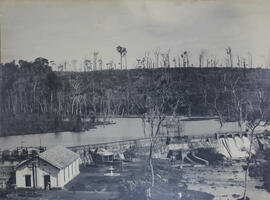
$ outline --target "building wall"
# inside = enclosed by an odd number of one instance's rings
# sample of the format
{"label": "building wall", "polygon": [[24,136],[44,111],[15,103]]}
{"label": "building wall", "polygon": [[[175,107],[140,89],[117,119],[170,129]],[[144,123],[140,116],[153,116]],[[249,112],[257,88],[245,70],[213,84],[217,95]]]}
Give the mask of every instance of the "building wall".
{"label": "building wall", "polygon": [[63,178],[62,182],[63,180],[63,185],[61,186],[63,186],[73,179],[74,178],[80,173],[79,168],[80,159],[78,157],[78,159],[64,169],[61,170],[60,175],[61,173]]}
{"label": "building wall", "polygon": [[37,186],[40,188],[44,188],[44,176],[49,174],[50,178],[51,187],[61,187],[58,182],[58,174],[60,170],[55,167],[54,167],[48,163],[44,162],[45,161],[40,160],[40,164],[38,168],[37,169]]}
{"label": "building wall", "polygon": [[[37,189],[38,188],[44,189],[44,176],[49,174],[50,178],[51,187],[60,187],[62,186],[58,186],[58,177],[59,169],[56,168],[45,162],[41,160],[38,167],[36,167],[35,174],[36,180],[35,178],[36,184],[35,183]],[[33,187],[33,173],[32,168],[29,168],[26,163],[25,165],[20,166],[16,171],[16,183],[17,187],[21,188],[25,188],[25,177],[26,175],[30,175],[31,177],[31,187]]]}
{"label": "building wall", "polygon": [[16,186],[20,188],[22,188],[20,187],[26,188],[25,183],[25,175],[31,175],[31,185],[33,185],[32,180],[32,172],[31,168],[28,168],[27,165],[24,165],[22,166],[18,169],[16,171]]}
{"label": "building wall", "polygon": [[58,179],[59,187],[63,188],[64,184],[65,186],[64,177],[64,171],[65,170],[61,169],[58,175]]}
{"label": "building wall", "polygon": [[[51,188],[63,188],[65,184],[66,184],[74,178],[80,173],[79,170],[79,159],[77,159],[77,160],[65,168],[60,170],[53,166],[41,160],[40,161],[39,165],[36,169],[36,187],[39,188],[44,189],[44,176],[49,174],[50,178]],[[27,167],[27,164],[20,166],[16,171],[16,184],[18,188],[26,188],[25,183],[25,176],[30,174],[31,178],[31,187],[33,187],[33,184],[32,169]]]}

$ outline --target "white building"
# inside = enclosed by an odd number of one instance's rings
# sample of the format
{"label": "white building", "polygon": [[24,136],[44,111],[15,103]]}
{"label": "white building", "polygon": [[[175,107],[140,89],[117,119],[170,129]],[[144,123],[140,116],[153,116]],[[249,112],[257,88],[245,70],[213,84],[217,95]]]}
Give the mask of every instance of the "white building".
{"label": "white building", "polygon": [[[34,184],[36,188],[48,189],[49,188],[63,188],[65,184],[66,184],[70,181],[80,173],[79,168],[80,156],[65,147],[57,146],[50,149],[40,154],[36,160],[33,165],[33,160],[26,160],[19,164],[16,168],[16,186],[19,188],[32,188]],[[37,167],[33,167],[34,164]]]}

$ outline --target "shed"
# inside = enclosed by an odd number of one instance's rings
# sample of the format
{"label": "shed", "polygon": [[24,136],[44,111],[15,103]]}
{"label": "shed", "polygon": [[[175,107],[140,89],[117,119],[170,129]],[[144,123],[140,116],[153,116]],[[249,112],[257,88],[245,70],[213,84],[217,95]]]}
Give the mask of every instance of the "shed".
{"label": "shed", "polygon": [[63,188],[65,184],[66,184],[78,175],[80,172],[79,170],[80,156],[72,151],[64,147],[60,146],[55,147],[50,149],[38,155],[37,158],[29,159],[22,162],[16,167],[16,184],[18,188],[32,188],[32,187],[48,189],[53,188]]}

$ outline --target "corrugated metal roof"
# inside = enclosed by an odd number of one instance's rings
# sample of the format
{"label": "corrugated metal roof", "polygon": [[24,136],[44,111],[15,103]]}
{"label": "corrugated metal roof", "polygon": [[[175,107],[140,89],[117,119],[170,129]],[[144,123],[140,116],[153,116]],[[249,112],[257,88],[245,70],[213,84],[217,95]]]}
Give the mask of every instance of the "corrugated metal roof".
{"label": "corrugated metal roof", "polygon": [[39,158],[44,160],[54,166],[60,169],[62,169],[68,166],[80,157],[79,155],[68,149],[64,147],[60,146],[57,146],[47,150],[39,155]]}

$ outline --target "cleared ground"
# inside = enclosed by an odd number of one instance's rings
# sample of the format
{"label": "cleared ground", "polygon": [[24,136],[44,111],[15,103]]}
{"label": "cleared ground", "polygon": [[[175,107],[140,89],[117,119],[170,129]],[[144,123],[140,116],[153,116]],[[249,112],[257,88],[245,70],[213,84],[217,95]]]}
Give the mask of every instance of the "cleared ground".
{"label": "cleared ground", "polygon": [[[237,199],[242,196],[244,183],[244,172],[242,168],[243,162],[230,161],[218,166],[203,166],[187,166],[177,169],[169,169],[164,162],[159,163],[159,168],[155,170],[156,176],[156,184],[152,196],[154,200],[162,200],[177,199],[177,197],[172,195],[172,191],[176,193],[181,192],[184,200],[207,200],[214,199],[218,200]],[[141,160],[138,160],[134,162],[124,163],[123,166],[114,166],[116,173],[120,173],[120,176],[110,177],[103,175],[109,172],[109,166],[105,165],[97,167],[81,167],[81,174],[65,186],[65,190],[37,191],[37,195],[32,195],[32,191],[21,191],[16,194],[14,193],[7,199],[22,200],[79,200],[119,200],[122,194],[119,191],[121,182],[124,180],[128,180],[132,177],[140,177],[145,169],[145,161]],[[248,190],[248,195],[252,200],[261,199],[270,199],[270,193],[266,192],[262,187],[263,182],[249,177]],[[166,196],[166,192],[171,194]],[[168,174],[174,174],[169,176]]]}

